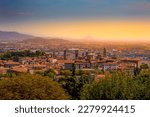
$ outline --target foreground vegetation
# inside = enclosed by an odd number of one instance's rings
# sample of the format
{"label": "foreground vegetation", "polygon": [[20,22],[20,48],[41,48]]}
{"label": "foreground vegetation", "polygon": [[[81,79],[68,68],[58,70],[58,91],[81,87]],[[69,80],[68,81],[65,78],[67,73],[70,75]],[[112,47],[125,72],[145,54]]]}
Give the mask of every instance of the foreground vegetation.
{"label": "foreground vegetation", "polygon": [[150,98],[150,70],[143,70],[139,75],[135,76],[129,76],[123,73],[114,73],[110,76],[108,76],[104,79],[103,79],[99,82],[95,82],[89,85],[85,86],[81,93],[81,99],[92,100],[149,100]]}
{"label": "foreground vegetation", "polygon": [[54,70],[49,70],[43,73],[33,74],[35,75],[25,74],[18,74],[20,75],[11,74],[3,75],[0,80],[0,99],[51,99],[49,100],[58,99],[74,99],[95,100],[149,100],[150,98],[150,70],[148,69],[144,69],[139,72],[139,73],[135,75],[131,75],[127,74],[124,72],[114,72],[107,74],[106,73],[106,77],[97,82],[94,79],[89,73],[79,72],[78,71],[78,75],[72,75],[71,72],[67,71],[62,71],[63,77],[58,80],[54,79],[56,74]]}
{"label": "foreground vegetation", "polygon": [[15,99],[24,100],[50,100],[69,99],[69,96],[67,94],[59,84],[51,79],[47,77],[43,77],[39,75],[33,75],[25,74],[21,74],[21,75],[9,78],[1,79],[0,82],[0,99],[17,100]]}

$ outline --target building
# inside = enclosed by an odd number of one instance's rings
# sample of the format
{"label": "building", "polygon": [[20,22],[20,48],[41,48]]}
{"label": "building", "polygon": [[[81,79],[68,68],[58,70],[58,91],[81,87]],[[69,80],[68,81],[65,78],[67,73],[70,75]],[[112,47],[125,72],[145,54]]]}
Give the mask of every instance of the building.
{"label": "building", "polygon": [[7,68],[1,67],[0,68],[0,74],[6,74],[8,70]]}
{"label": "building", "polygon": [[69,70],[73,70],[74,64],[76,69],[77,70],[88,69],[92,69],[96,67],[97,63],[96,61],[88,61],[80,60],[76,60],[78,61],[67,62],[63,65],[66,66],[63,68]]}
{"label": "building", "polygon": [[134,66],[135,67],[139,67],[139,64],[140,60],[139,59],[129,58],[123,58],[125,59],[121,59],[120,62],[121,63],[126,63]]}
{"label": "building", "polygon": [[139,66],[143,64],[147,64],[150,69],[150,60],[143,60],[139,62]]}
{"label": "building", "polygon": [[0,66],[4,66],[4,64],[3,60],[0,60]]}
{"label": "building", "polygon": [[67,50],[64,50],[64,60],[68,59],[67,58]]}
{"label": "building", "polygon": [[21,66],[15,66],[10,69],[9,72],[16,73],[27,73],[28,71],[28,69],[23,65],[19,65]]}
{"label": "building", "polygon": [[104,58],[107,57],[107,52],[105,47],[103,51],[103,56]]}
{"label": "building", "polygon": [[73,70],[74,65],[73,67],[73,65],[76,63],[73,61],[68,61],[64,63],[64,69],[67,70]]}
{"label": "building", "polygon": [[21,64],[19,62],[9,61],[8,61],[4,63],[4,67],[9,68],[16,66],[19,66]]}
{"label": "building", "polygon": [[79,50],[75,50],[75,59],[77,60],[79,56]]}
{"label": "building", "polygon": [[103,66],[103,71],[111,71],[119,69],[118,68],[118,63],[108,62],[109,63],[105,63],[101,66]]}

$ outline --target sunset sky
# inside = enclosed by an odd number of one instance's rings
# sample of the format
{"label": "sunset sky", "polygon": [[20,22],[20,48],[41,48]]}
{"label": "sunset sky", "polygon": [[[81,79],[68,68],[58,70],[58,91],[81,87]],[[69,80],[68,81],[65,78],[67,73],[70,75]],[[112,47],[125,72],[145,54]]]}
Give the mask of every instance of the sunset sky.
{"label": "sunset sky", "polygon": [[40,36],[53,37],[59,37],[79,40],[83,38],[94,38],[98,40],[131,40],[146,41],[150,40],[150,0],[0,0],[0,30],[12,31],[16,31],[24,33],[36,35]]}

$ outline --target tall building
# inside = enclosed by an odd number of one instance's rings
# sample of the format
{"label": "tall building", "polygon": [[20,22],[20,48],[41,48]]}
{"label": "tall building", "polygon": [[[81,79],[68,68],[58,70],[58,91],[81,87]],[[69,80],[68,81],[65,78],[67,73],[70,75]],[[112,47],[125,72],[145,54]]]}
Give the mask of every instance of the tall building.
{"label": "tall building", "polygon": [[102,57],[100,53],[99,53],[96,58],[98,60],[102,60]]}
{"label": "tall building", "polygon": [[67,50],[64,50],[64,60],[68,59],[67,58]]}
{"label": "tall building", "polygon": [[103,57],[107,57],[107,53],[106,48],[104,48],[103,53]]}
{"label": "tall building", "polygon": [[53,52],[53,56],[52,54],[53,58],[56,58],[56,54],[54,50]]}
{"label": "tall building", "polygon": [[75,59],[78,59],[79,54],[79,50],[75,50]]}

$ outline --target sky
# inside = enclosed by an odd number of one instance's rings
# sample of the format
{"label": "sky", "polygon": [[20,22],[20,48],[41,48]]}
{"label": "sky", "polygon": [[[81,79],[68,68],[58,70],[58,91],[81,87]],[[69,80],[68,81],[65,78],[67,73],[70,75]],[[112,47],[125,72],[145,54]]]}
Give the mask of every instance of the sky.
{"label": "sky", "polygon": [[150,32],[149,34],[150,26],[150,0],[0,0],[0,30],[12,31],[16,31],[24,33],[36,35],[40,36],[53,37],[58,37],[78,40],[83,39],[89,38],[93,39],[94,38],[98,40],[125,40],[146,41],[150,40]]}

